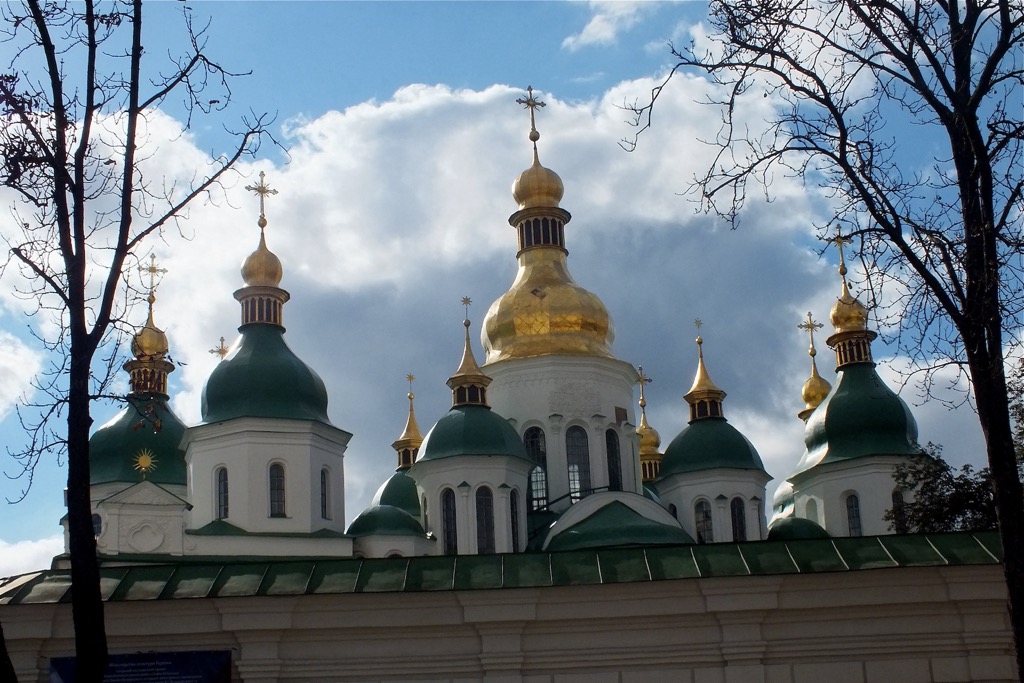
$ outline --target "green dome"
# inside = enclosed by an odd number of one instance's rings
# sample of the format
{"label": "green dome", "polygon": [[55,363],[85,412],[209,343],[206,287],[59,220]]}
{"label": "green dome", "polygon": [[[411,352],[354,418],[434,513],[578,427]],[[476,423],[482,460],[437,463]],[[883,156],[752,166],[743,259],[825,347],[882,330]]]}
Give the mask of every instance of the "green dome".
{"label": "green dome", "polygon": [[372,535],[405,536],[425,536],[425,532],[420,522],[404,510],[390,505],[373,505],[358,515],[346,531],[349,536],[360,537]]}
{"label": "green dome", "polygon": [[163,485],[186,485],[187,479],[184,452],[180,447],[186,427],[168,407],[165,397],[153,393],[128,397],[126,407],[93,434],[89,442],[90,485],[117,482],[135,483],[144,480]]}
{"label": "green dome", "polygon": [[753,470],[765,470],[760,457],[753,445],[736,429],[723,418],[704,418],[692,422],[675,437],[665,451],[658,480],[672,475],[721,468]]}
{"label": "green dome", "polygon": [[917,424],[905,402],[881,381],[872,363],[859,363],[846,366],[839,371],[837,381],[829,394],[808,419],[805,429],[805,452],[795,472],[802,472],[817,465],[879,455],[920,455],[923,451],[917,442],[918,432]]}
{"label": "green dome", "polygon": [[241,340],[236,350],[219,364],[208,379],[202,394],[202,415],[204,423],[220,422],[242,417],[255,417],[309,420],[330,424],[327,414],[328,397],[325,385],[318,375],[289,349],[283,337],[284,329],[275,325],[261,324],[250,324],[241,326]]}
{"label": "green dome", "polygon": [[503,418],[488,407],[479,405],[460,405],[454,407],[431,428],[421,445],[417,462],[464,455],[481,456],[515,456],[532,463],[516,430]]}
{"label": "green dome", "polygon": [[767,540],[790,540],[823,539],[830,538],[829,534],[818,524],[808,519],[795,517],[787,517],[778,520],[772,524],[768,531]]}
{"label": "green dome", "polygon": [[397,471],[379,488],[371,502],[371,506],[390,506],[398,508],[406,512],[413,517],[418,519],[421,514],[421,510],[416,482],[403,471]]}
{"label": "green dome", "polygon": [[564,531],[557,532],[558,522],[553,526],[550,533],[554,533],[546,547],[545,551],[555,551],[645,545],[667,545],[694,544],[694,540],[681,527],[664,524],[648,518],[619,501],[612,501]]}

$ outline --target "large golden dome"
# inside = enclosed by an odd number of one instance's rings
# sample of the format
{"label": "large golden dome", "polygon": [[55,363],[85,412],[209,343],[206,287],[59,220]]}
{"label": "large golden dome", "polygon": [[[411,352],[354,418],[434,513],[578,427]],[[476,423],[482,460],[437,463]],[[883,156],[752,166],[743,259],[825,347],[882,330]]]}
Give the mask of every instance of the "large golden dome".
{"label": "large golden dome", "polygon": [[486,355],[486,363],[509,359],[561,354],[612,357],[611,344],[614,337],[613,325],[606,308],[597,296],[575,283],[567,270],[564,251],[544,248],[524,251],[520,255],[520,267],[517,277],[510,290],[492,304],[484,320],[482,340]]}
{"label": "large golden dome", "polygon": [[261,235],[258,248],[246,258],[241,267],[241,276],[246,287],[263,286],[278,287],[283,276],[283,271],[280,259],[267,248],[264,233],[262,229],[266,223],[265,219],[261,217]]}

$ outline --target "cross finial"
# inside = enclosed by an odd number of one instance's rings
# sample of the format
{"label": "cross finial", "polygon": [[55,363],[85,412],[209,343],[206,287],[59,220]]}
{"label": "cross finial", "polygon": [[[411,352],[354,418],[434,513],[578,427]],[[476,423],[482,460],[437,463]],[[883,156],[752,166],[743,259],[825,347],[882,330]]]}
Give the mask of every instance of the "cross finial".
{"label": "cross finial", "polygon": [[536,109],[545,107],[546,103],[535,98],[533,92],[532,86],[528,86],[527,91],[529,95],[525,98],[520,98],[515,101],[530,110],[531,125],[530,140],[535,143],[539,140],[539,133],[536,129],[535,120],[535,113]]}
{"label": "cross finial", "polygon": [[260,206],[260,215],[258,223],[261,229],[265,227],[267,223],[265,212],[265,200],[267,196],[278,194],[278,191],[269,187],[265,180],[265,172],[261,171],[259,175],[259,182],[254,185],[247,185],[245,189],[259,196]]}
{"label": "cross finial", "polygon": [[849,237],[845,237],[841,234],[839,226],[836,227],[836,235],[828,240],[829,242],[837,247],[839,255],[839,272],[843,279],[844,288],[846,287],[845,276],[847,272],[844,256],[844,247],[847,245],[852,244],[853,240]]}
{"label": "cross finial", "polygon": [[219,341],[219,346],[209,350],[209,353],[217,355],[222,359],[229,353],[229,349],[225,344],[225,338],[222,336]]}
{"label": "cross finial", "polygon": [[642,366],[638,366],[638,382],[640,386],[640,397],[639,404],[643,409],[646,405],[645,396],[645,386],[653,381],[653,379],[644,373]]}
{"label": "cross finial", "polygon": [[471,298],[467,296],[463,296],[461,302],[465,309],[465,316],[468,320],[468,309],[472,302]]}
{"label": "cross finial", "polygon": [[413,391],[413,381],[415,380],[415,376],[411,373],[410,373],[405,377],[409,384],[409,390],[408,397],[410,400],[414,398]]}
{"label": "cross finial", "polygon": [[164,274],[168,272],[167,269],[158,267],[155,254],[151,254],[149,264],[140,266],[139,270],[141,273],[149,275],[149,290],[151,295],[155,290],[156,275],[160,274]]}
{"label": "cross finial", "polygon": [[814,321],[810,312],[808,312],[805,321],[797,325],[799,329],[807,331],[809,335],[810,341],[809,354],[813,357],[817,354],[814,345],[814,331],[825,326],[821,323]]}

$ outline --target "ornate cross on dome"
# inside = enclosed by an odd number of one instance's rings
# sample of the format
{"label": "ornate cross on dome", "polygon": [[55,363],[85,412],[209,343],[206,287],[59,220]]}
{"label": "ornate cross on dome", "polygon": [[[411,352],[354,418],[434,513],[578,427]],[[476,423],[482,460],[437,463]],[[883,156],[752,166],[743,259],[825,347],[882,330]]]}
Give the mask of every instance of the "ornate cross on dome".
{"label": "ornate cross on dome", "polygon": [[700,335],[700,329],[702,328],[703,324],[702,320],[699,318],[694,319],[694,324],[698,334],[696,341],[699,347],[702,345],[702,338]]}
{"label": "ornate cross on dome", "polygon": [[522,105],[530,110],[531,124],[531,130],[530,137],[531,141],[536,142],[539,138],[539,134],[536,129],[535,120],[535,113],[536,109],[545,107],[546,103],[535,98],[533,94],[532,86],[528,86],[528,98],[517,98],[516,102]]}
{"label": "ornate cross on dome", "polygon": [[219,341],[220,341],[219,346],[209,350],[209,353],[217,355],[222,359],[229,353],[229,349],[225,344],[225,338],[222,336]]}
{"label": "ornate cross on dome", "polygon": [[840,273],[844,276],[846,271],[844,255],[844,247],[852,243],[854,241],[849,237],[844,237],[841,233],[839,228],[837,227],[836,235],[828,240],[829,243],[834,244],[837,248],[839,253],[840,269]]}
{"label": "ornate cross on dome", "polygon": [[465,316],[468,320],[468,309],[472,302],[471,298],[467,296],[463,296],[461,302],[464,306],[465,310]]}
{"label": "ornate cross on dome", "polygon": [[813,357],[816,353],[814,342],[814,331],[825,326],[821,323],[814,321],[810,312],[808,312],[805,321],[797,325],[798,329],[804,330],[809,333],[810,343],[809,354]]}
{"label": "ornate cross on dome", "polygon": [[408,373],[406,377],[409,384],[409,390],[408,397],[410,400],[414,398],[413,391],[413,381],[416,379],[412,373]]}
{"label": "ornate cross on dome", "polygon": [[265,172],[261,171],[259,175],[259,182],[254,185],[247,185],[245,189],[259,196],[260,206],[260,216],[259,223],[261,228],[265,227],[266,223],[265,208],[265,200],[267,196],[278,194],[278,191],[269,187],[265,180]]}
{"label": "ornate cross on dome", "polygon": [[159,274],[164,274],[168,272],[167,269],[158,267],[155,254],[151,254],[149,264],[140,266],[139,270],[141,273],[149,275],[149,290],[151,294],[155,291],[156,276]]}
{"label": "ornate cross on dome", "polygon": [[638,366],[638,382],[640,386],[640,399],[639,404],[643,409],[646,405],[644,389],[645,391],[645,386],[654,380],[650,377],[645,375],[642,366]]}

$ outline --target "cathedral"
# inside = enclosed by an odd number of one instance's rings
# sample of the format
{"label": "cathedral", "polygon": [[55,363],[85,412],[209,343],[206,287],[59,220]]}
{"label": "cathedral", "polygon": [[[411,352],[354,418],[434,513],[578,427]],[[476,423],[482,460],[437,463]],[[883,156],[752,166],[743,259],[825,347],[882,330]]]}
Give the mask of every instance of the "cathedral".
{"label": "cathedral", "polygon": [[[570,212],[562,207],[563,180],[540,162],[533,90],[520,103],[530,109],[532,162],[511,185],[518,271],[508,291],[491,304],[479,327],[480,347],[475,349],[467,297],[462,356],[448,380],[452,408],[423,434],[416,419],[411,375],[407,422],[392,446],[397,467],[362,513],[346,521],[344,457],[351,433],[328,419],[328,386],[287,345],[284,322],[289,293],[281,287],[285,267],[266,242],[265,175],[248,188],[260,198],[259,242],[241,267],[239,338],[228,347],[203,388],[200,424],[185,426],[168,406],[169,343],[156,321],[159,306],[151,279],[146,322],[133,337],[126,405],[89,442],[93,515],[100,564],[117,582],[104,595],[127,604],[147,590],[154,610],[168,600],[167,624],[201,619],[182,610],[221,609],[218,626],[184,627],[172,637],[139,639],[129,649],[223,649],[234,653],[231,680],[477,680],[560,680],[534,652],[577,628],[563,671],[648,671],[634,680],[799,681],[833,677],[827,666],[802,670],[792,661],[809,656],[844,663],[838,634],[829,655],[767,653],[788,638],[816,639],[813,624],[845,609],[875,630],[849,646],[864,675],[836,680],[894,680],[886,675],[922,664],[932,675],[907,680],[969,680],[985,670],[996,681],[1012,660],[999,594],[997,541],[973,536],[926,541],[941,563],[918,537],[891,536],[901,506],[914,492],[897,490],[892,474],[898,465],[923,455],[914,419],[907,405],[876,374],[866,307],[848,291],[842,236],[833,239],[839,251],[838,295],[829,316],[836,373],[831,385],[818,372],[812,314],[801,326],[810,335],[810,375],[803,387],[804,454],[767,504],[765,487],[770,480],[755,445],[727,420],[726,392],[714,382],[698,320],[693,384],[685,394],[690,423],[665,446],[646,416],[643,371],[613,353],[613,319],[598,295],[576,284],[569,270]],[[277,625],[272,654],[240,635],[246,620],[285,604],[257,602],[230,627],[218,600],[231,595],[259,602],[279,593],[321,599],[294,609],[318,612],[344,597],[347,572],[354,572],[350,589],[379,603],[333,607],[360,621],[366,652],[330,655],[316,651],[314,631]],[[935,580],[932,565],[967,565],[979,611],[974,626],[951,626],[983,633],[946,669],[934,664],[950,641],[940,637],[910,654],[883,645],[897,633],[927,626],[936,612],[917,607],[888,613],[912,585]],[[478,624],[471,658],[412,665],[414,649],[455,647],[455,631],[418,632],[415,625],[444,621],[447,594],[458,595],[464,619],[505,624],[493,632]],[[755,596],[778,590],[776,616],[796,604],[805,615],[740,647],[725,642],[751,632],[726,628],[728,610],[771,617]],[[26,610],[67,579],[63,555],[49,573],[0,584],[0,606]],[[720,583],[725,608],[706,595],[700,600],[722,642],[688,630],[705,617],[680,616],[694,604],[687,578]],[[541,605],[556,597],[567,604],[588,604],[592,609],[530,642],[525,632],[544,621]],[[885,584],[893,592],[869,609],[855,602],[873,594],[858,568],[904,572]],[[826,582],[813,589],[762,583],[793,572]],[[229,578],[255,562],[265,563],[255,584]],[[823,591],[817,617],[808,616],[805,590]],[[590,638],[612,655],[603,670],[595,650],[577,649]],[[345,627],[324,611],[317,622],[321,635]],[[367,614],[382,609],[396,619],[393,632]],[[287,593],[269,577],[304,575]],[[626,653],[611,645],[622,638],[645,642]],[[205,593],[190,594],[205,571],[213,574]],[[61,647],[36,645],[35,658],[60,654]],[[345,657],[366,659],[362,668],[339,670]],[[672,655],[654,655],[664,638],[676,644]],[[896,669],[869,667],[884,651]],[[953,669],[967,671],[971,678],[941,677]],[[805,636],[785,634],[802,620]],[[934,601],[949,606],[947,586]],[[577,594],[520,593],[576,589]]]}

